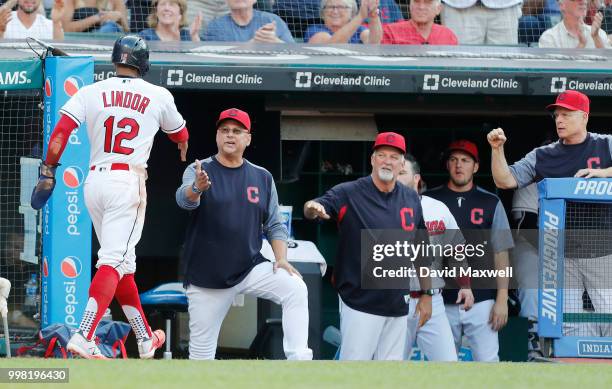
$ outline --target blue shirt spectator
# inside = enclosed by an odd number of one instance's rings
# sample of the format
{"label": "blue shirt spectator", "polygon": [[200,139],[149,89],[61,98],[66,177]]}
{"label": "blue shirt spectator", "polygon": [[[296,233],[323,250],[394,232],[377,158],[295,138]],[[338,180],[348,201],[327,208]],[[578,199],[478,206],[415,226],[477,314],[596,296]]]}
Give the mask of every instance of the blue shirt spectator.
{"label": "blue shirt spectator", "polygon": [[519,20],[519,42],[531,44],[538,41],[543,32],[560,22],[561,16],[558,0],[527,0],[523,3],[522,10],[523,15]]}
{"label": "blue shirt spectator", "polygon": [[[286,24],[281,18],[274,14],[252,9],[252,16],[246,25],[241,25],[236,22],[233,16],[235,11],[232,9],[230,14],[214,19],[209,24],[204,39],[210,41],[220,41],[241,42],[253,40],[260,42],[266,42],[273,43],[275,37],[277,42],[281,41],[290,43],[295,42]],[[231,0],[229,2],[231,9]]]}
{"label": "blue shirt spectator", "polygon": [[188,29],[186,16],[187,4],[186,0],[153,0],[152,6],[147,21],[150,28],[144,29],[138,33],[144,40],[155,41],[200,41],[200,31],[202,23],[202,19],[201,15],[196,16]]}
{"label": "blue shirt spectator", "polygon": [[[316,24],[318,25],[309,25],[305,33],[304,39],[306,42],[309,41],[312,36],[319,32],[325,32],[333,36],[333,32],[329,28],[324,25]],[[359,26],[355,33],[351,37],[348,43],[355,43],[357,44],[362,43],[361,40],[360,35],[363,31],[368,30],[363,26]]]}
{"label": "blue shirt spectator", "polygon": [[[354,44],[363,43],[379,43],[382,36],[382,27],[378,11],[378,0],[363,0],[359,9],[355,0],[322,0],[320,5],[321,9],[321,14],[324,24],[312,24],[307,28],[304,39],[309,43],[321,44],[334,43],[350,43]],[[371,21],[369,29],[363,26],[364,20],[369,17]]]}
{"label": "blue shirt spectator", "polygon": [[[159,41],[161,40],[154,28],[148,28],[143,30],[138,33],[142,38],[148,41]],[[184,28],[180,30],[180,40],[183,41],[191,41],[192,39],[189,30],[185,28]]]}

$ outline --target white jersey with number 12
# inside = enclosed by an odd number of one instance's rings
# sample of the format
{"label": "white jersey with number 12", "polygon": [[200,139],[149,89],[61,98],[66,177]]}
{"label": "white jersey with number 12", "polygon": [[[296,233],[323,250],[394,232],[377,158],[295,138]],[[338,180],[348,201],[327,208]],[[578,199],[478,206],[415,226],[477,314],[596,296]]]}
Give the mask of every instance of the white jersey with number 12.
{"label": "white jersey with number 12", "polygon": [[83,87],[64,105],[60,111],[75,121],[79,126],[83,123],[87,123],[87,132],[90,144],[90,165],[96,165],[112,163],[126,163],[136,167],[146,168],[154,137],[159,129],[169,134],[179,132],[185,125],[185,121],[177,109],[172,95],[167,89],[152,84],[140,78],[113,77],[108,79]]}

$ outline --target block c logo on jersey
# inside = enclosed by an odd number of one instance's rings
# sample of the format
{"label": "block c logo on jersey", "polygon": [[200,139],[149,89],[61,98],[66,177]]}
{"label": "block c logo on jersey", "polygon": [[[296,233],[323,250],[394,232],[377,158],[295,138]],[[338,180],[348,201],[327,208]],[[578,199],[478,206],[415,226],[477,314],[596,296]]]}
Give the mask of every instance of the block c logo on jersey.
{"label": "block c logo on jersey", "polygon": [[247,198],[249,202],[254,203],[259,203],[259,188],[257,187],[248,187],[247,190]]}
{"label": "block c logo on jersey", "polygon": [[405,207],[400,210],[400,215],[402,227],[405,231],[413,231],[415,226],[414,221],[414,212],[413,208],[409,208]]}
{"label": "block c logo on jersey", "polygon": [[472,224],[479,225],[483,223],[484,210],[481,208],[473,208],[471,211],[470,217]]}
{"label": "block c logo on jersey", "polygon": [[80,77],[76,76],[69,76],[64,82],[64,92],[70,97],[77,93],[80,88],[83,87],[84,83],[82,79]]}

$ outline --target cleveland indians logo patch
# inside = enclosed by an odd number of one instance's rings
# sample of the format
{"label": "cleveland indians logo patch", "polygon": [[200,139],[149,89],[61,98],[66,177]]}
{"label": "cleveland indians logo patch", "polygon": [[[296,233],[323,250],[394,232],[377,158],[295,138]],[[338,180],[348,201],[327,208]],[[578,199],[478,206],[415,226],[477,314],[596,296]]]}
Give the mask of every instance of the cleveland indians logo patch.
{"label": "cleveland indians logo patch", "polygon": [[259,188],[257,187],[248,187],[247,190],[247,198],[249,202],[254,203],[259,203]]}

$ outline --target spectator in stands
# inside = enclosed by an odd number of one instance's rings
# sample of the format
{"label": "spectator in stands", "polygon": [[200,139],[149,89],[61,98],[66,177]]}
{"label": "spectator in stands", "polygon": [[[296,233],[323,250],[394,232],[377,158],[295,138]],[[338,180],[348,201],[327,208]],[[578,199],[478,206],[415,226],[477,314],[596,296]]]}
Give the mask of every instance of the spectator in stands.
{"label": "spectator in stands", "polygon": [[[321,18],[323,16],[320,4],[320,0],[275,0],[272,8],[273,12],[281,17],[289,26],[294,37],[299,38],[304,37],[304,41],[308,41],[305,32],[309,25],[320,25],[325,23]],[[380,0],[379,9],[380,9],[379,16],[382,24],[403,20],[402,12],[395,0]],[[364,20],[365,24],[370,24],[370,20]]]}
{"label": "spectator in stands", "polygon": [[442,7],[441,0],[410,0],[410,19],[407,21],[403,21],[387,24],[383,26],[382,44],[399,44],[416,45],[420,44],[437,45],[457,45],[457,38],[453,31],[444,26],[434,23],[435,17],[439,15]]}
{"label": "spectator in stands", "polygon": [[444,4],[441,15],[443,24],[450,28],[457,36],[460,44],[516,45],[518,41],[518,21],[521,14],[521,5],[524,0],[443,0]]}
{"label": "spectator in stands", "polygon": [[95,0],[65,0],[65,8],[63,16],[63,26],[65,31],[70,32],[96,32],[105,33],[128,32],[129,28],[127,20],[127,12],[124,0],[103,0],[99,3]]}
{"label": "spectator in stands", "polygon": [[189,29],[183,27],[187,26],[186,14],[187,4],[186,0],[154,0],[152,9],[148,19],[149,28],[143,30],[138,34],[146,40],[163,41],[200,41],[199,35],[202,22],[201,15],[196,16]]}
{"label": "spectator in stands", "polygon": [[[325,24],[310,25],[305,34],[305,40],[311,43],[377,43],[381,40],[382,28],[378,12],[378,0],[363,0],[359,9],[355,0],[322,0],[321,5],[321,16]],[[369,29],[362,25],[367,17],[370,21]]]}
{"label": "spectator in stands", "polygon": [[226,0],[187,0],[187,20],[190,21],[195,19],[199,15],[201,15],[203,21],[203,25],[206,26],[215,18],[228,14],[230,11]]}
{"label": "spectator in stands", "polygon": [[205,40],[212,41],[219,41],[240,42],[251,41],[263,43],[295,42],[286,24],[281,18],[274,14],[253,9],[256,0],[226,0],[230,10],[230,14],[222,16],[211,21],[207,28]]}
{"label": "spectator in stands", "polygon": [[539,46],[546,48],[610,48],[610,43],[606,34],[601,27],[603,16],[600,12],[596,13],[590,26],[584,22],[587,11],[587,0],[559,0],[560,7],[562,15],[562,21],[553,27],[545,31],[539,39]]}
{"label": "spectator in stands", "polygon": [[561,15],[558,0],[525,0],[522,6],[522,12],[523,16],[519,19],[519,43],[533,43],[538,42],[539,38],[546,29],[550,28],[556,24],[561,20]]}
{"label": "spectator in stands", "polygon": [[64,40],[64,35],[62,24],[62,14],[64,11],[64,5],[63,0],[56,0],[51,13],[51,18],[50,20],[37,11],[41,4],[40,0],[17,0],[17,11],[10,11],[11,2],[5,3],[0,9],[0,38],[9,39],[23,39],[27,37],[32,37],[42,39]]}

